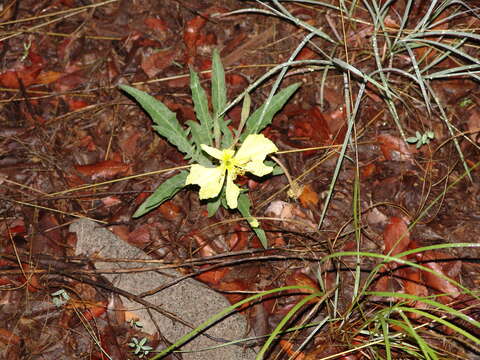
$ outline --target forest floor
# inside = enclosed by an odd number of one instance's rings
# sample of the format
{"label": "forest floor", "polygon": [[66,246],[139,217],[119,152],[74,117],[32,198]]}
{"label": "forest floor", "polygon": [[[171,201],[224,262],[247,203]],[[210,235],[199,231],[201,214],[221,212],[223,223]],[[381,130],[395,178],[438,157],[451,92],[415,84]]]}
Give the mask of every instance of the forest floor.
{"label": "forest floor", "polygon": [[[126,316],[111,320],[107,310],[114,291],[96,285],[98,275],[87,285],[79,274],[94,267],[88,258],[75,256],[76,236],[67,229],[78,218],[91,218],[126,242],[220,292],[233,304],[251,295],[288,286],[305,286],[310,289],[285,290],[240,308],[259,341],[246,343],[258,352],[266,338],[272,340],[262,357],[272,359],[480,359],[480,213],[479,150],[480,112],[479,83],[480,2],[424,1],[299,1],[250,2],[237,0],[155,1],[8,0],[0,7],[0,357],[6,359],[79,359],[134,358],[130,344],[135,336],[159,351],[179,339],[163,342],[160,334],[148,334],[126,322]],[[290,180],[284,175],[255,178],[239,177],[236,182],[248,191],[253,213],[265,231],[269,246],[265,248],[239,213],[222,208],[210,217],[194,186],[185,188],[154,210],[138,218],[131,217],[144,200],[179,167],[189,165],[182,153],[154,131],[152,119],[118,85],[129,85],[150,94],[173,111],[183,127],[196,118],[190,85],[190,67],[199,73],[202,86],[209,95],[213,49],[218,49],[225,71],[228,103],[242,95],[245,89],[268,72],[291,58],[299,63],[286,69],[279,90],[299,81],[302,85],[261,133],[277,145],[281,162],[299,189],[289,197]],[[278,76],[278,70],[250,92],[253,110],[265,103]],[[241,123],[242,101],[238,101],[225,114],[233,130]],[[268,337],[281,324],[285,329],[301,328]],[[288,312],[304,302],[295,315]]]}

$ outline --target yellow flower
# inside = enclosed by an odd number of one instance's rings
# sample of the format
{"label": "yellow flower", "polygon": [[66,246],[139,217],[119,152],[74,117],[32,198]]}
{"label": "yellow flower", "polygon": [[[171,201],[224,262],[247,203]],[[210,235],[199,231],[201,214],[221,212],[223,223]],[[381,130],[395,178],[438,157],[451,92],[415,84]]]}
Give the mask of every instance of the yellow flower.
{"label": "yellow flower", "polygon": [[226,197],[228,206],[233,209],[237,207],[237,200],[241,189],[233,183],[238,175],[242,175],[246,172],[250,172],[256,176],[261,177],[271,172],[273,168],[264,164],[263,162],[268,154],[278,151],[274,143],[261,134],[256,134],[252,135],[248,135],[236,154],[234,150],[230,149],[221,150],[202,144],[201,149],[220,162],[220,165],[214,168],[205,167],[196,163],[192,166],[186,180],[186,185],[195,184],[200,186],[199,197],[202,199],[215,198],[220,192],[222,188],[226,177]]}

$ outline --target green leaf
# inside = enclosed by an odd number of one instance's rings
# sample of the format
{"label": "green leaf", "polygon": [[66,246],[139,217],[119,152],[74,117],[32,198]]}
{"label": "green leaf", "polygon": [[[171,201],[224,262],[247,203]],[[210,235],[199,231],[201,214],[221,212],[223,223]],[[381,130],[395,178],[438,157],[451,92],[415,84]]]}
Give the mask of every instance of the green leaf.
{"label": "green leaf", "polygon": [[277,93],[275,96],[273,96],[269,105],[264,114],[263,119],[261,119],[261,115],[265,106],[265,104],[256,110],[248,119],[246,124],[246,128],[243,133],[240,139],[243,141],[249,134],[257,134],[261,131],[272,122],[273,117],[285,104],[288,100],[293,94],[301,85],[300,82],[291,85]]}
{"label": "green leaf", "polygon": [[219,114],[225,109],[226,105],[226,90],[224,69],[221,61],[219,53],[216,48],[213,53],[212,62],[212,100],[213,110],[216,117]]}
{"label": "green leaf", "polygon": [[208,202],[207,204],[208,216],[210,217],[214,215],[218,210],[218,209],[220,206],[221,202],[221,198],[223,195],[223,190],[222,193],[214,199],[213,200]]}
{"label": "green leaf", "polygon": [[195,154],[195,150],[188,138],[188,130],[183,129],[176,118],[176,114],[168,109],[162,102],[142,91],[126,85],[120,85],[119,87],[137,100],[146,112],[149,114],[156,125],[153,126],[156,131],[162,136],[166,138],[170,143],[178,148],[178,150],[186,154],[186,159],[191,158],[196,159]]}
{"label": "green leaf", "polygon": [[231,121],[221,121],[219,125],[222,133],[223,134],[221,144],[221,148],[224,149],[228,148],[232,145],[233,141],[233,136],[231,131],[228,125]]}
{"label": "green leaf", "polygon": [[273,161],[267,160],[263,163],[267,166],[273,167],[273,170],[271,174],[269,175],[274,176],[275,176],[284,174],[284,170],[275,162]]}
{"label": "green leaf", "polygon": [[183,171],[178,174],[168,179],[159,186],[140,206],[133,215],[133,218],[137,218],[147,213],[160,205],[165,201],[171,198],[179,191],[185,186],[186,179],[188,175],[188,171]]}
{"label": "green leaf", "polygon": [[409,143],[415,143],[419,140],[415,137],[409,137],[405,140]]}
{"label": "green leaf", "polygon": [[223,121],[223,116],[220,116],[226,106],[226,90],[224,69],[221,61],[219,53],[216,48],[213,53],[212,62],[212,103],[214,116],[213,117],[214,136],[217,144],[218,145],[220,138],[220,131],[221,125],[220,125]]}
{"label": "green leaf", "polygon": [[203,143],[211,146],[213,138],[212,130],[213,126],[213,121],[210,113],[208,107],[208,100],[205,91],[201,86],[199,78],[197,73],[190,67],[190,86],[192,93],[192,98],[196,115],[200,123],[202,132],[205,138],[209,142],[203,142]]}
{"label": "green leaf", "polygon": [[[243,193],[242,192],[239,196],[238,201],[238,209],[244,218],[248,219],[252,218],[252,216],[250,212],[251,203],[249,198],[247,194]],[[258,237],[264,248],[268,248],[268,241],[266,237],[265,231],[259,227],[255,227],[251,226],[253,228],[252,229]],[[249,219],[249,224],[251,225],[250,220]]]}
{"label": "green leaf", "polygon": [[212,141],[204,131],[203,133],[203,128],[199,123],[189,120],[187,123],[191,130],[192,138],[195,143],[196,147],[196,158],[197,162],[204,166],[212,164],[202,153],[200,145],[203,144],[208,144]]}

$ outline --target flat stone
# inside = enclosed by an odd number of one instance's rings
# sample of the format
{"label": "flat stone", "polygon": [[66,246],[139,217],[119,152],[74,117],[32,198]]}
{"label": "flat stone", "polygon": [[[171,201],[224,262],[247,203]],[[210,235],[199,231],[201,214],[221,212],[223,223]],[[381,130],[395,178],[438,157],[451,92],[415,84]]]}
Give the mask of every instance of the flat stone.
{"label": "flat stone", "polygon": [[[176,284],[144,298],[151,303],[156,305],[196,327],[230,305],[222,295],[193,279],[187,278]],[[105,258],[136,259],[150,259],[144,252],[126,243],[105,228],[88,219],[80,219],[70,225],[70,231],[76,233],[78,238],[76,254],[89,256],[95,253],[98,257]],[[136,295],[149,291],[182,276],[176,271],[167,269],[161,272],[146,272],[104,275],[115,287]],[[150,311],[151,315],[145,310],[143,305],[133,302],[126,298],[122,297],[125,308],[138,316],[145,332],[153,334],[156,332],[155,322],[164,337],[172,343],[191,331],[190,328],[161,314],[154,310]],[[230,345],[211,350],[182,354],[184,360],[248,360],[256,358],[253,350],[234,345]],[[207,330],[208,335],[218,339],[235,340],[247,337],[248,328],[246,319],[241,314],[233,314]],[[204,336],[198,336],[184,346],[180,350],[199,350],[223,344]],[[134,267],[148,266],[148,264],[121,262],[108,262],[96,261],[93,255],[94,266],[99,270],[116,268],[123,269]]]}

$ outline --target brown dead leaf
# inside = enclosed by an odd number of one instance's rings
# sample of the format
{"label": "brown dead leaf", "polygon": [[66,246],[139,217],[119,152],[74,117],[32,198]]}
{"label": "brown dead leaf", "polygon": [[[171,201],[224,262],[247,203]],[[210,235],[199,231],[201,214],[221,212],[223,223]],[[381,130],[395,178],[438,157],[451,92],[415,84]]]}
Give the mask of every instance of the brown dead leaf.
{"label": "brown dead leaf", "polygon": [[99,162],[95,164],[87,165],[76,165],[75,169],[84,176],[91,178],[93,180],[101,178],[104,179],[109,179],[114,177],[118,175],[125,175],[131,172],[130,165],[118,161],[110,160],[105,160]]}
{"label": "brown dead leaf", "polygon": [[170,200],[163,203],[158,209],[158,210],[166,220],[172,221],[178,218],[181,212],[181,209],[174,203]]}
{"label": "brown dead leaf", "polygon": [[386,160],[393,161],[413,161],[413,154],[417,151],[413,150],[410,150],[409,146],[401,139],[397,137],[387,134],[382,134],[377,137],[377,141],[384,156]]}
{"label": "brown dead leaf", "polygon": [[[296,293],[294,294],[303,293],[295,297],[299,300],[307,296],[320,291],[317,282],[304,273],[300,270],[299,270],[289,275],[285,278],[285,282],[286,286],[304,286],[309,288],[307,289],[296,289],[288,290],[289,293]],[[307,302],[310,304],[318,302],[319,298],[314,298],[310,300]]]}
{"label": "brown dead leaf", "polygon": [[[249,290],[247,285],[244,281],[240,280],[232,280],[234,281],[223,282],[219,282],[214,288],[218,291],[223,292],[223,294],[232,305],[244,299],[247,295],[240,293],[234,293],[241,291],[243,292]],[[237,309],[241,310],[248,306],[247,302]]]}
{"label": "brown dead leaf", "polygon": [[314,191],[313,190],[309,184],[303,186],[302,192],[299,198],[300,201],[303,207],[307,208],[310,207],[315,207],[318,203],[319,200],[318,193]]}
{"label": "brown dead leaf", "polygon": [[[224,277],[228,274],[230,270],[226,267],[221,267],[223,268],[219,268],[207,271],[204,272],[195,276],[196,279],[202,282],[214,287],[221,282]],[[201,268],[207,268],[210,266],[208,265],[203,265],[205,266],[201,266]]]}
{"label": "brown dead leaf", "polygon": [[389,222],[385,228],[383,235],[384,243],[385,248],[384,253],[393,256],[407,250],[410,242],[410,238],[408,229],[407,225],[404,220],[398,217],[391,217]]}
{"label": "brown dead leaf", "polygon": [[[445,279],[435,274],[423,270],[422,274],[425,280],[425,284],[430,288],[440,293],[445,293],[450,296],[443,296],[439,298],[439,301],[446,303],[450,302],[452,298],[457,298],[460,294],[460,290],[454,285]],[[442,262],[441,260],[446,258],[439,252],[435,252],[431,251],[422,254],[422,264],[426,267],[444,276],[449,277],[446,270],[446,262]],[[424,261],[429,261],[424,263]]]}
{"label": "brown dead leaf", "polygon": [[150,55],[146,56],[142,61],[141,66],[142,69],[147,75],[150,78],[154,77],[165,69],[172,64],[177,54],[177,49],[168,49],[164,50],[156,51]]}

